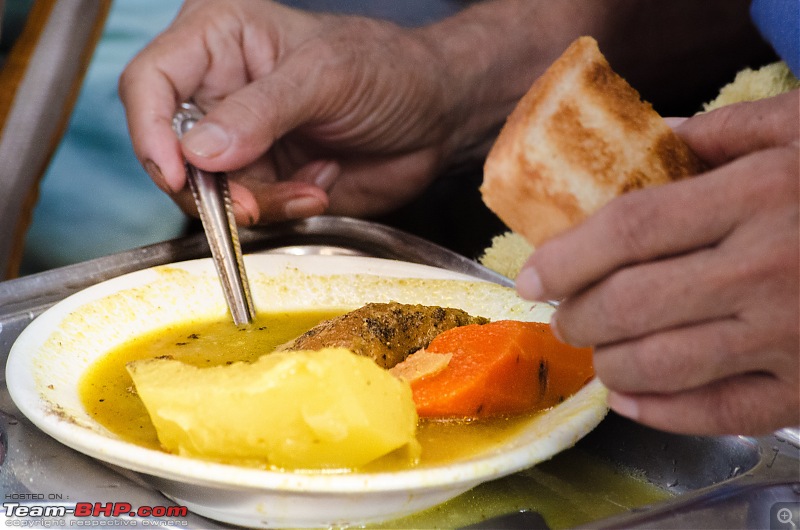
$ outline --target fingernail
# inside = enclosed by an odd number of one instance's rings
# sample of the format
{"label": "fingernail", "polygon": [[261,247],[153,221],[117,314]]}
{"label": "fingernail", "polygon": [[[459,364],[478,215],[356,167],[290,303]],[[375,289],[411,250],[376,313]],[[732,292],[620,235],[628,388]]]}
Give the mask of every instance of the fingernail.
{"label": "fingernail", "polygon": [[543,300],[543,289],[541,279],[534,267],[528,267],[522,269],[516,277],[516,290],[523,298],[531,300]]}
{"label": "fingernail", "polygon": [[339,173],[339,169],[337,164],[332,162],[324,164],[319,172],[314,179],[314,184],[318,187],[326,191],[328,191],[335,181]]}
{"label": "fingernail", "polygon": [[627,396],[614,392],[609,392],[607,399],[608,406],[618,414],[625,417],[635,420],[639,419],[639,406],[636,400]]}
{"label": "fingernail", "polygon": [[237,223],[244,226],[251,226],[257,224],[260,219],[260,210],[259,205],[252,191],[240,184],[236,180],[230,179],[228,183],[233,210]]}
{"label": "fingernail", "polygon": [[169,183],[161,171],[159,166],[152,160],[148,159],[143,162],[143,167],[144,169],[156,185],[165,193],[174,193],[180,190],[174,189],[174,186]]}
{"label": "fingernail", "polygon": [[300,197],[288,201],[284,206],[284,215],[289,219],[297,219],[309,217],[320,214],[324,211],[325,206],[319,199],[312,197]]}
{"label": "fingernail", "polygon": [[242,226],[254,226],[258,221],[257,205],[256,208],[256,213],[253,213],[253,210],[249,208],[237,200],[231,200],[235,217]]}
{"label": "fingernail", "polygon": [[225,151],[230,145],[230,139],[226,131],[216,124],[210,123],[202,123],[195,126],[186,133],[182,140],[182,145],[189,151],[201,157],[210,158],[218,155]]}
{"label": "fingernail", "polygon": [[553,313],[550,320],[549,324],[551,332],[556,339],[565,344],[565,342],[560,334],[558,330],[557,323],[556,313]]}

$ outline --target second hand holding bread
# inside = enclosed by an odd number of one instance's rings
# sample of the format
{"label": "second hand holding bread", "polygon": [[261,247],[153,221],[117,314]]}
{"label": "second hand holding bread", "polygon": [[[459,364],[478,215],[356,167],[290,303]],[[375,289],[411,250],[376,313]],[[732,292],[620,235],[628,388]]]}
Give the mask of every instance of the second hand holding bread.
{"label": "second hand holding bread", "polygon": [[702,164],[652,107],[626,81],[613,71],[592,37],[581,37],[574,42],[533,85],[509,117],[486,160],[481,190],[484,202],[512,230],[522,235],[534,246],[581,221],[614,198],[628,191],[681,179],[702,172]]}

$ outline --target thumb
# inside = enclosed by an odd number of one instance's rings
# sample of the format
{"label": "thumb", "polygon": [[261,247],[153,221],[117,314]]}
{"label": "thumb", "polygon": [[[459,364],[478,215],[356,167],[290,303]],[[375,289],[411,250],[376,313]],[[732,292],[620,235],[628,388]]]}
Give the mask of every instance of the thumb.
{"label": "thumb", "polygon": [[739,103],[723,107],[691,118],[677,125],[675,130],[701,159],[715,167],[755,151],[777,146],[787,145],[798,140],[800,125],[797,119],[800,109],[800,89],[779,96],[752,102]]}
{"label": "thumb", "polygon": [[182,140],[182,147],[187,160],[198,167],[210,171],[231,171],[248,165],[268,150],[276,140],[313,117],[318,106],[325,103],[326,97],[337,92],[329,76],[324,83],[317,83],[308,74],[314,63],[309,64],[300,57],[288,58],[267,75],[230,94],[208,111],[207,115],[185,134]]}

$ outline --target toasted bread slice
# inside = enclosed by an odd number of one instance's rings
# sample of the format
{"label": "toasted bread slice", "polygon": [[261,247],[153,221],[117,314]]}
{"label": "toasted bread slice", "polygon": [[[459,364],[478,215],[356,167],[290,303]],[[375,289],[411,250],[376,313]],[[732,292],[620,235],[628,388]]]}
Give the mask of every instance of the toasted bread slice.
{"label": "toasted bread slice", "polygon": [[697,158],[647,102],[642,101],[637,91],[613,71],[592,37],[581,37],[574,42],[533,85],[509,117],[486,160],[481,190],[484,202],[514,231],[520,233],[535,247],[546,239],[581,221],[620,194],[646,186],[662,184],[701,172],[703,166]]}

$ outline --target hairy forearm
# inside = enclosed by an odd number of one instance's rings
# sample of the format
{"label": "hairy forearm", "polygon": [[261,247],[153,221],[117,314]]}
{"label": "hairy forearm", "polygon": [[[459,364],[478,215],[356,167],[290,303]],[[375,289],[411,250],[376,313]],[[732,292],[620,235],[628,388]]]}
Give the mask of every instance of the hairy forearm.
{"label": "hairy forearm", "polygon": [[[598,9],[599,3],[582,0],[491,0],[478,3],[443,21],[420,29],[420,33],[439,57],[453,112],[457,116],[454,120],[458,125],[451,139],[457,160],[482,157],[488,149],[494,134],[520,98],[529,88],[533,82],[563,50],[575,36],[588,32],[593,16],[605,17],[605,9]],[[563,25],[564,21],[570,22],[568,28]]]}
{"label": "hairy forearm", "polygon": [[612,66],[660,110],[672,111],[670,104],[684,103],[693,93],[705,98],[709,86],[720,87],[738,69],[764,54],[765,48],[750,23],[747,10],[748,0],[558,0],[489,0],[477,3],[448,19],[420,29],[419,33],[440,58],[453,112],[459,116],[452,140],[454,159],[479,158],[486,152],[496,131],[531,84],[577,36],[590,35],[596,38]]}

